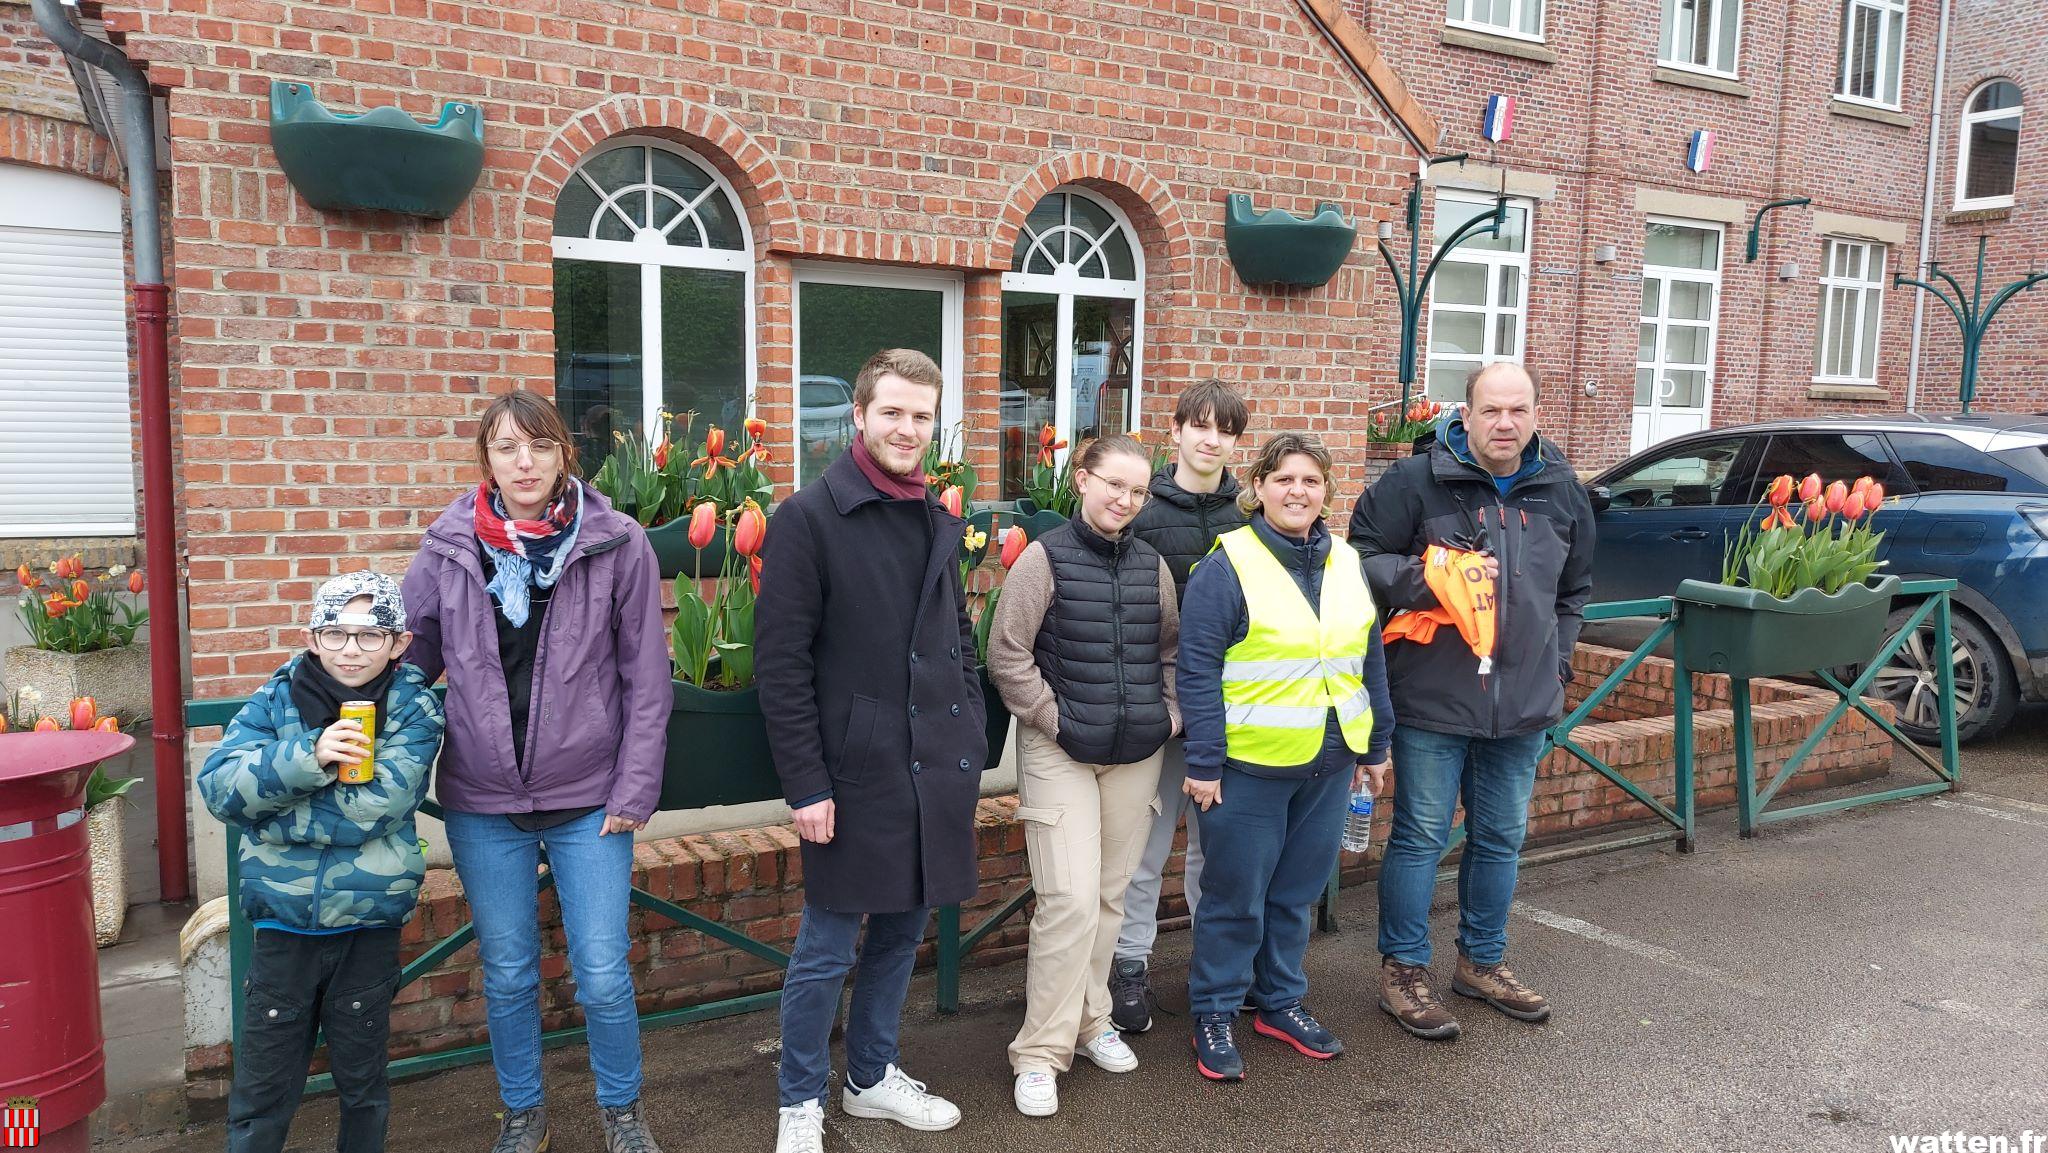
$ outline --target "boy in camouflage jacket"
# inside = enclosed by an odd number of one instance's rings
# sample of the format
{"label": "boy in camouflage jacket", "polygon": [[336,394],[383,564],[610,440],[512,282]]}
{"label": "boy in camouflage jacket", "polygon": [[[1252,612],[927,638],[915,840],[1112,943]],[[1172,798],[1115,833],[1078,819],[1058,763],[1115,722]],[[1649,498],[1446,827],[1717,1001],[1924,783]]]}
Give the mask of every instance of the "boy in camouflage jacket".
{"label": "boy in camouflage jacket", "polygon": [[[320,588],[305,636],[307,651],[292,658],[253,696],[227,728],[198,775],[197,786],[210,812],[241,830],[239,901],[257,929],[228,1113],[229,1153],[274,1153],[282,1148],[303,1089],[316,1032],[324,1029],[340,1110],[339,1153],[382,1153],[389,1109],[386,1057],[390,1003],[399,979],[399,929],[412,916],[425,868],[414,821],[444,736],[442,707],[416,667],[396,661],[409,642],[399,584],[386,575],[364,572],[335,577]],[[373,781],[361,784],[338,783],[337,772],[364,759],[366,739],[360,722],[336,717],[342,703],[369,700],[376,705]]]}

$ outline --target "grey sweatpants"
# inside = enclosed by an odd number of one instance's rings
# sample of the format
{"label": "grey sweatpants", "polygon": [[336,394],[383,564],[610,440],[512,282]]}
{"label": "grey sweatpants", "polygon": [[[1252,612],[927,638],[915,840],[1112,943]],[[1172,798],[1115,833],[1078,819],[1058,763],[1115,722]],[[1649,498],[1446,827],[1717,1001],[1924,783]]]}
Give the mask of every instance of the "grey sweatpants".
{"label": "grey sweatpants", "polygon": [[1115,960],[1148,959],[1157,936],[1157,916],[1164,870],[1172,852],[1175,834],[1184,813],[1188,816],[1184,888],[1191,916],[1200,898],[1200,877],[1203,861],[1192,801],[1181,789],[1187,771],[1183,742],[1177,738],[1170,740],[1163,751],[1159,788],[1160,812],[1154,819],[1142,856],[1126,890],[1124,899],[1125,917],[1114,951]]}

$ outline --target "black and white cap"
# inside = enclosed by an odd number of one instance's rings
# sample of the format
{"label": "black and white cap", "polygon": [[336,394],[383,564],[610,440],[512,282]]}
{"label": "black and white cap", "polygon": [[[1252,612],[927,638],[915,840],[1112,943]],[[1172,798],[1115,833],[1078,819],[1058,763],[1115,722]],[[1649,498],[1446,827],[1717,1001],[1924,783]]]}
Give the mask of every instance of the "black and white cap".
{"label": "black and white cap", "polygon": [[[405,614],[399,581],[388,575],[369,571],[358,571],[335,577],[322,584],[315,595],[312,619],[309,627],[316,630],[336,626],[372,627],[399,633],[406,631]],[[352,601],[366,595],[373,601],[368,612],[346,612],[345,607]]]}

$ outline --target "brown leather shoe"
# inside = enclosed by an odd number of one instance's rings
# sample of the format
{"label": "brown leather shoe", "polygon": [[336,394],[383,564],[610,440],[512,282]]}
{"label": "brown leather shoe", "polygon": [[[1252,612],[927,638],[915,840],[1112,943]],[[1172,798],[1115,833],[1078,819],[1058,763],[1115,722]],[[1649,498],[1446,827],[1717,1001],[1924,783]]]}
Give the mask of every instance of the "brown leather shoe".
{"label": "brown leather shoe", "polygon": [[1484,1001],[1508,1016],[1527,1022],[1542,1022],[1550,1017],[1550,1009],[1544,997],[1523,985],[1504,964],[1478,965],[1461,955],[1458,960],[1452,983],[1453,991],[1460,995]]}
{"label": "brown leather shoe", "polygon": [[1458,1021],[1443,1005],[1429,984],[1429,973],[1424,967],[1397,963],[1389,958],[1383,958],[1380,974],[1380,1008],[1394,1017],[1404,1030],[1423,1039],[1447,1041],[1456,1039],[1461,1031]]}

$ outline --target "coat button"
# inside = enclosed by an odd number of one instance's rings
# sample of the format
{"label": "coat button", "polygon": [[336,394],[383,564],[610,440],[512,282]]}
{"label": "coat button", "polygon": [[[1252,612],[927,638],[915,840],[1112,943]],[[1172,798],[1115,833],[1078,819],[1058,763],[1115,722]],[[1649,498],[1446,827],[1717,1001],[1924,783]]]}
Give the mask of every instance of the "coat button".
{"label": "coat button", "polygon": [[278,1017],[279,1013],[277,1009],[274,1008],[267,1011],[267,1016],[273,1019]]}
{"label": "coat button", "polygon": [[355,1001],[351,1003],[352,1010],[360,1011],[362,1007],[362,1003],[359,1001]]}
{"label": "coat button", "polygon": [[961,707],[957,704],[953,704],[950,708],[951,715],[958,716],[961,714]]}
{"label": "coat button", "polygon": [[920,762],[914,760],[912,767],[914,775],[915,774],[921,773],[922,767]]}
{"label": "coat button", "polygon": [[959,766],[962,771],[970,771],[971,763],[969,759],[964,758],[959,761]]}
{"label": "coat button", "polygon": [[909,713],[912,718],[919,716],[919,707],[914,704],[909,707]]}
{"label": "coat button", "polygon": [[920,659],[920,654],[913,650],[910,654],[910,663],[914,665],[918,663]]}
{"label": "coat button", "polygon": [[955,646],[949,649],[949,658],[955,660],[959,659],[960,653],[959,647]]}

